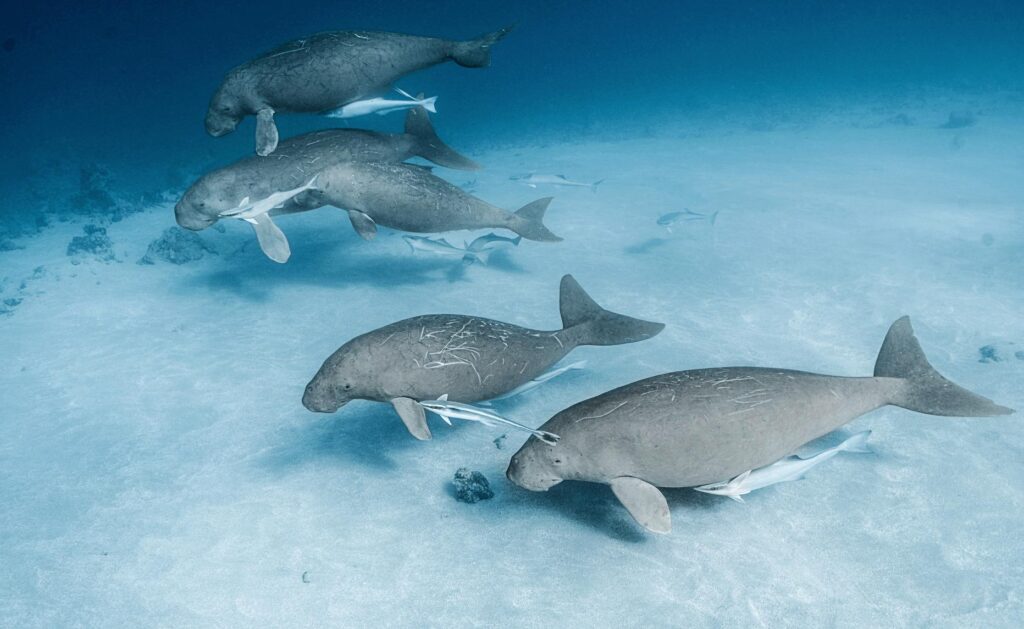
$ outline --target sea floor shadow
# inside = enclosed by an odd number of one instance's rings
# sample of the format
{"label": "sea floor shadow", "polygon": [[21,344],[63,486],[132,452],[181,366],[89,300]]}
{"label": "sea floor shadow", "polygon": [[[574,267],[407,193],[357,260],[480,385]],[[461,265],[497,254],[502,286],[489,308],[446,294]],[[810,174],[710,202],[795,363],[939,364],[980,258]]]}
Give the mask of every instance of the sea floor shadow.
{"label": "sea floor shadow", "polygon": [[632,255],[644,254],[649,253],[671,242],[671,240],[666,238],[656,237],[658,238],[651,238],[643,242],[634,244],[624,248],[625,253]]}
{"label": "sea floor shadow", "polygon": [[[400,464],[394,459],[407,449],[424,446],[410,435],[389,404],[357,402],[332,415],[316,417],[311,414],[308,422],[292,429],[281,439],[281,443],[263,457],[262,464],[271,471],[282,472],[315,460],[329,460],[340,465],[350,463],[381,471],[396,469]],[[433,430],[433,441],[444,442],[454,430]]]}
{"label": "sea floor shadow", "polygon": [[[265,302],[270,299],[276,286],[311,285],[325,287],[336,287],[355,284],[380,285],[385,282],[390,288],[444,281],[454,282],[464,279],[469,265],[454,264],[448,259],[412,255],[406,251],[396,252],[394,248],[350,238],[330,241],[297,231],[292,240],[303,243],[301,251],[296,251],[287,263],[279,264],[267,260],[255,241],[245,242],[233,252],[214,259],[206,269],[185,279],[182,290],[193,291],[197,286],[215,292],[229,292],[249,301]],[[491,256],[489,267],[506,272],[525,272],[503,251]],[[394,235],[388,231],[383,237]]]}
{"label": "sea floor shadow", "polygon": [[[629,514],[614,496],[609,487],[596,483],[566,481],[552,488],[547,492],[529,492],[510,485],[509,492],[516,491],[516,501],[529,506],[551,510],[620,541],[632,543],[642,543],[655,534],[644,530]],[[700,493],[687,488],[662,489],[672,511],[679,517],[680,509],[716,509],[721,498]]]}
{"label": "sea floor shadow", "polygon": [[378,285],[384,282],[394,287],[441,281],[442,275],[437,272],[447,270],[448,265],[445,261],[417,258],[385,248],[378,253],[346,250],[351,247],[372,247],[374,243],[346,242],[331,244],[312,242],[285,264],[271,263],[256,246],[246,246],[233,255],[223,257],[205,272],[193,275],[186,280],[185,290],[193,290],[198,286],[216,292],[230,292],[249,301],[268,301],[275,287],[281,285],[307,285],[334,287],[356,284],[369,284]]}

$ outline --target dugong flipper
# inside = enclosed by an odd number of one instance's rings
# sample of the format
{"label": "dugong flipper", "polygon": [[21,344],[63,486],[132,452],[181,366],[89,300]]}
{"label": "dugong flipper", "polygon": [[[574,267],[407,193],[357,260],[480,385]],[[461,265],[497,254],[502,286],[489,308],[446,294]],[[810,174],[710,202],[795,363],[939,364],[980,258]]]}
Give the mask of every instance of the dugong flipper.
{"label": "dugong flipper", "polygon": [[610,484],[614,494],[636,521],[650,531],[658,533],[669,533],[671,529],[670,511],[666,499],[659,489],[647,482],[637,478],[624,476],[611,479]]}
{"label": "dugong flipper", "polygon": [[377,231],[376,223],[366,213],[356,210],[348,210],[348,214],[353,227],[360,237],[367,241],[375,239]]}
{"label": "dugong flipper", "polygon": [[430,440],[432,436],[426,421],[425,409],[415,401],[409,398],[399,397],[391,400],[392,405],[398,414],[403,423],[411,434],[416,438],[423,441]]}
{"label": "dugong flipper", "polygon": [[305,389],[301,403],[310,411],[333,413],[353,399],[364,399],[391,403],[413,435],[420,440],[430,438],[421,407],[411,401],[437,400],[447,395],[446,401],[468,404],[493,398],[513,390],[543,373],[576,347],[582,345],[612,345],[636,342],[655,336],[665,326],[605,310],[596,303],[570,275],[561,278],[560,305],[563,327],[553,331],[534,330],[486,318],[454,314],[424,315],[402,320],[364,334],[348,341],[327,358]]}
{"label": "dugong flipper", "polygon": [[290,257],[291,253],[289,244],[286,237],[273,221],[267,212],[245,220],[251,224],[255,232],[259,244],[263,252],[272,260],[279,263],[285,263]]}
{"label": "dugong flipper", "polygon": [[773,368],[733,367],[668,373],[629,384],[564,409],[539,428],[561,438],[553,444],[531,437],[512,459],[506,474],[511,481],[528,490],[543,491],[566,479],[609,484],[622,503],[640,524],[655,532],[667,532],[670,520],[657,487],[699,487],[777,462],[809,442],[874,409],[890,404],[930,415],[973,417],[1004,415],[1014,412],[945,379],[929,364],[913,332],[907,316],[893,323],[883,342],[872,378],[839,377]]}
{"label": "dugong flipper", "polygon": [[266,156],[274,152],[278,145],[279,137],[279,133],[273,118],[275,113],[272,108],[266,107],[258,111],[256,116],[257,120],[256,127],[256,153],[261,156]]}

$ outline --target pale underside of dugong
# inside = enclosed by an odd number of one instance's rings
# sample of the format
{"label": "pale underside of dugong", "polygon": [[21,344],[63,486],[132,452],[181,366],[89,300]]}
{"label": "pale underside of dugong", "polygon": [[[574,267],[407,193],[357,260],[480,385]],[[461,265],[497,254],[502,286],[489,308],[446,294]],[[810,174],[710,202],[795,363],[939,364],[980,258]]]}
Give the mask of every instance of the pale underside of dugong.
{"label": "pale underside of dugong", "polygon": [[486,67],[490,61],[490,48],[510,31],[509,27],[468,41],[457,41],[384,32],[344,31],[324,32],[286,43],[230,71],[211,98],[205,121],[207,132],[214,136],[221,136],[234,130],[240,121],[251,114],[257,116],[256,143],[258,155],[268,155],[276,149],[279,135],[274,120],[274,113],[319,113],[384,92],[398,79],[406,74],[450,60],[466,67]]}
{"label": "pale underside of dugong", "polygon": [[[282,191],[298,189],[318,173],[342,162],[400,162],[415,156],[422,157],[442,166],[467,170],[479,168],[478,164],[454,151],[437,136],[424,109],[417,106],[406,114],[405,133],[393,134],[353,129],[330,129],[305,134],[283,141],[276,152],[266,157],[248,157],[204,175],[189,188],[175,207],[175,216],[179,226],[196,231],[207,228],[239,206],[243,199],[257,200],[267,198]],[[298,202],[307,197],[296,194],[270,213],[274,215],[302,211],[311,208]],[[280,263],[288,257],[267,250],[268,255]],[[287,250],[287,243],[277,245]]]}
{"label": "pale underside of dugong", "polygon": [[877,359],[873,377],[849,378],[770,368],[742,367],[706,369],[668,373],[629,384],[563,410],[539,428],[561,437],[554,446],[532,437],[512,459],[506,475],[514,483],[529,490],[543,491],[566,479],[608,484],[637,522],[653,532],[668,533],[671,527],[668,505],[658,487],[694,487],[727,480],[747,471],[765,466],[795,452],[801,446],[876,408],[893,405],[931,415],[969,417],[1005,415],[1014,412],[948,381],[930,366],[913,332],[909,319],[903,316],[890,327]]}
{"label": "pale underside of dugong", "polygon": [[423,408],[416,401],[434,400],[447,393],[449,401],[467,403],[490,399],[512,390],[537,377],[579,345],[612,345],[636,342],[652,337],[663,329],[663,324],[644,321],[605,310],[592,300],[570,275],[561,278],[560,305],[563,329],[551,331],[534,330],[486,318],[461,315],[424,315],[400,321],[362,335],[344,344],[327,359],[305,389],[302,404],[311,411],[333,413],[352,399],[391,402],[413,437],[424,440],[431,438]]}

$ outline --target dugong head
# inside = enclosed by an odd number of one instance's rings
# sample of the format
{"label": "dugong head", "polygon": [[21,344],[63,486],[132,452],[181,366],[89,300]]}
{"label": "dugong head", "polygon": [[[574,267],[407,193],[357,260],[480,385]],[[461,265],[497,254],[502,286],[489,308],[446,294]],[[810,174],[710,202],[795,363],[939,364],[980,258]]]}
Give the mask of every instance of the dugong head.
{"label": "dugong head", "polygon": [[372,350],[372,342],[365,335],[349,341],[328,358],[305,388],[302,400],[303,405],[310,411],[326,413],[333,413],[353,399],[381,399],[379,388],[376,384],[378,370],[374,369],[370,354]]}
{"label": "dugong head", "polygon": [[242,99],[238,97],[237,81],[233,75],[229,75],[211,98],[205,120],[206,131],[212,136],[219,137],[232,132],[248,113],[243,105]]}
{"label": "dugong head", "polygon": [[204,175],[190,187],[175,206],[176,221],[181,227],[195,231],[200,231],[216,223],[223,213],[237,208],[246,195],[257,199],[260,192],[252,190],[229,169],[221,169]]}
{"label": "dugong head", "polygon": [[560,441],[553,445],[533,435],[512,458],[506,473],[507,478],[518,486],[531,491],[545,491],[570,477],[567,472],[572,466],[572,452]]}

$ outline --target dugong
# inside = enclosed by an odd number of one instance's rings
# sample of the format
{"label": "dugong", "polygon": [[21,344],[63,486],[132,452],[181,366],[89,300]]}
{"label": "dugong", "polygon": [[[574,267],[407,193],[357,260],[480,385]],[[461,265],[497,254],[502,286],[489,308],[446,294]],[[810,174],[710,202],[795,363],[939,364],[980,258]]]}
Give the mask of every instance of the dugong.
{"label": "dugong", "polygon": [[416,165],[380,162],[344,162],[320,171],[317,189],[304,198],[305,209],[328,205],[346,210],[353,227],[362,238],[370,240],[375,237],[378,224],[397,230],[420,233],[429,233],[490,228],[502,228],[510,230],[529,240],[548,242],[562,241],[541,222],[552,197],[537,200],[511,213],[479,199]]}
{"label": "dugong", "polygon": [[[404,134],[383,133],[354,129],[328,129],[305,134],[283,141],[274,154],[265,158],[252,156],[205,174],[189,188],[175,207],[176,222],[182,227],[197,231],[207,228],[236,209],[243,199],[259,200],[283,191],[297,189],[325,168],[347,161],[399,162],[418,155],[442,166],[465,170],[479,169],[479,165],[450,148],[437,136],[425,110],[418,106],[407,113]],[[298,204],[305,197],[297,195],[272,211],[270,215],[285,214],[315,208]],[[276,259],[282,256],[264,250],[271,258]],[[272,221],[268,215],[264,221]]]}
{"label": "dugong", "polygon": [[397,322],[359,336],[344,344],[327,359],[305,389],[301,403],[313,412],[333,413],[354,398],[391,403],[412,435],[422,441],[431,437],[423,409],[416,401],[434,400],[446,394],[451,401],[467,403],[490,399],[512,390],[537,377],[576,347],[582,345],[612,345],[636,342],[652,337],[663,329],[663,324],[644,321],[605,310],[590,298],[571,275],[565,275],[560,282],[560,307],[563,329],[551,331],[534,330],[486,318],[452,314],[418,316]]}
{"label": "dugong", "polygon": [[637,522],[652,532],[667,533],[671,527],[668,505],[658,487],[695,487],[724,481],[782,459],[809,442],[876,408],[893,405],[929,415],[972,417],[1004,415],[1014,412],[948,381],[929,364],[913,332],[909,318],[903,317],[891,325],[876,361],[873,377],[849,378],[770,368],[742,367],[703,369],[669,373],[641,380],[590,399],[561,411],[539,428],[561,437],[554,446],[532,436],[511,460],[506,477],[527,490],[544,491],[566,479],[607,484]]}
{"label": "dugong", "polygon": [[489,64],[491,47],[512,29],[505,28],[469,41],[457,41],[384,32],[354,31],[323,32],[286,43],[230,71],[211,98],[205,121],[207,133],[216,137],[232,132],[241,120],[250,115],[257,116],[256,152],[263,157],[276,150],[279,135],[273,118],[276,112],[301,113],[324,112],[386,91],[399,77],[450,60],[466,67],[483,67]]}

